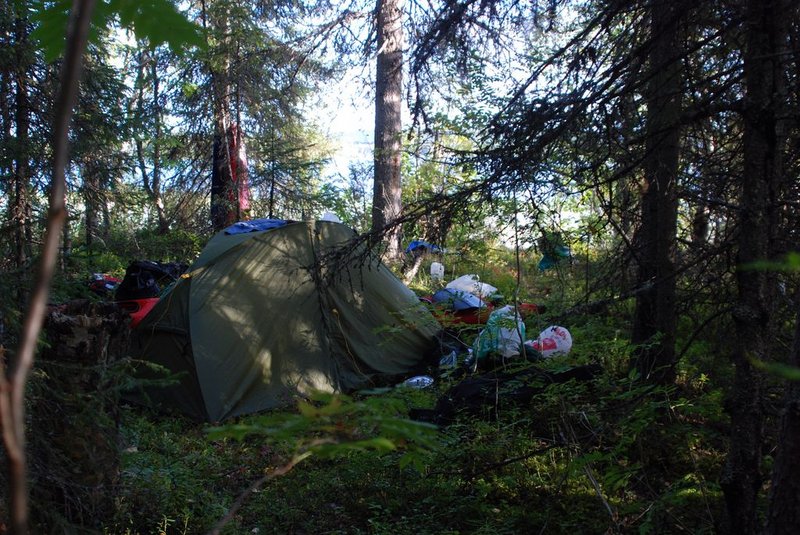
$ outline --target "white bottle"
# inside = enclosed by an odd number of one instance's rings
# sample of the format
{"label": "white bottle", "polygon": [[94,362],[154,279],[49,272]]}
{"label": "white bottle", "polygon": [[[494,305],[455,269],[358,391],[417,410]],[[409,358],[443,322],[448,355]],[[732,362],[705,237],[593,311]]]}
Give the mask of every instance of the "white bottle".
{"label": "white bottle", "polygon": [[432,262],[431,267],[431,279],[434,281],[442,281],[444,277],[444,267],[442,263],[436,262]]}

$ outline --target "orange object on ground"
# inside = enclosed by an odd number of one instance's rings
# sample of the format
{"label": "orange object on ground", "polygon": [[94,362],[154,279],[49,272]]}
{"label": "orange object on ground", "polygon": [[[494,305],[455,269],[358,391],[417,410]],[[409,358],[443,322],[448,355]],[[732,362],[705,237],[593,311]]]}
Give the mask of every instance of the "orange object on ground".
{"label": "orange object on ground", "polygon": [[[473,325],[481,325],[485,324],[489,316],[494,309],[494,305],[486,302],[484,308],[473,308],[457,311],[450,308],[445,308],[444,302],[438,304],[434,303],[432,296],[426,296],[420,299],[427,303],[431,304],[431,311],[438,321],[445,327],[457,326],[462,324]],[[523,318],[533,314],[537,314],[542,312],[542,307],[534,303],[518,303],[518,309]]]}
{"label": "orange object on ground", "polygon": [[153,308],[158,303],[159,298],[151,298],[117,301],[117,305],[130,314],[131,318],[130,328],[135,328]]}

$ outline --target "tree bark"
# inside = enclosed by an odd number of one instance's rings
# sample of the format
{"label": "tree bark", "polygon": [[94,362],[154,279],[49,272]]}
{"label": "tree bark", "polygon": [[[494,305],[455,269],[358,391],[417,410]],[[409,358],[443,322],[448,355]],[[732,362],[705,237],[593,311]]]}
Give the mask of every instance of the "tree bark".
{"label": "tree bark", "polygon": [[14,78],[16,92],[15,113],[15,129],[16,133],[14,147],[14,199],[12,211],[12,219],[14,223],[14,230],[17,267],[23,268],[30,256],[31,243],[29,239],[30,233],[29,226],[31,222],[30,188],[29,139],[30,118],[29,85],[28,74],[29,62],[27,58],[30,53],[28,39],[28,23],[26,18],[18,14],[15,20],[16,67]]}
{"label": "tree bark", "polygon": [[160,104],[160,82],[158,68],[158,58],[157,51],[148,56],[143,52],[140,56],[137,75],[139,91],[137,102],[137,113],[143,129],[151,124],[146,118],[148,114],[144,105],[146,77],[144,73],[146,67],[150,66],[150,75],[149,80],[152,86],[152,176],[148,173],[144,151],[144,144],[140,136],[136,140],[137,157],[145,191],[156,209],[158,230],[159,234],[165,234],[169,229],[169,222],[166,215],[161,188],[161,140],[162,116]]}
{"label": "tree bark", "polygon": [[[792,380],[787,387],[784,408],[781,416],[778,440],[778,449],[773,467],[765,534],[770,535],[787,535],[795,533],[800,525],[800,383]],[[777,23],[784,24],[776,29],[777,46],[783,53],[778,57],[784,60],[775,67],[776,84],[781,84],[789,68],[788,63],[789,53],[793,49],[788,38],[791,34],[790,25],[800,23],[800,8],[784,0],[776,5],[775,12],[781,17]],[[795,305],[798,310],[795,326],[794,340],[789,362],[793,366],[800,369],[800,293],[795,298]],[[780,172],[774,182],[780,181],[784,195],[788,180],[782,156],[786,148],[786,136],[779,136],[776,167]],[[774,233],[797,227],[789,216],[782,220],[776,210],[775,217],[770,225]],[[788,117],[783,111],[788,105],[787,88],[778,85],[776,94],[780,96],[780,102],[776,104],[780,111],[779,116]],[[778,132],[785,132],[780,119],[776,125]],[[783,248],[778,240],[774,240],[772,247]],[[773,206],[779,206],[778,199],[773,197]]]}
{"label": "tree bark", "polygon": [[681,110],[682,76],[679,29],[683,10],[679,2],[653,2],[650,7],[652,48],[650,54],[650,81],[648,85],[646,157],[644,165],[645,187],[641,201],[641,223],[638,240],[642,247],[639,256],[638,287],[650,285],[650,289],[637,296],[632,335],[632,342],[637,345],[635,364],[641,378],[661,382],[672,381],[675,356],[675,340],[676,330],[674,256],[677,222],[677,179],[679,167],[680,143],[679,121]]}
{"label": "tree bark", "polygon": [[771,201],[771,193],[780,181],[782,173],[782,158],[779,144],[778,111],[782,106],[779,100],[782,75],[780,53],[786,34],[784,23],[786,5],[783,0],[747,0],[744,4],[744,31],[743,70],[746,96],[743,114],[743,162],[737,243],[738,248],[736,278],[738,293],[733,315],[736,332],[736,349],[731,356],[735,369],[734,385],[728,403],[731,420],[731,434],[729,450],[721,480],[732,533],[755,534],[760,529],[757,511],[757,498],[763,481],[761,470],[764,410],[762,405],[763,380],[760,372],[752,366],[753,361],[766,362],[769,358],[770,337],[769,332],[771,315],[767,272],[752,268],[752,263],[770,258],[770,237],[773,231],[770,226],[777,208]]}
{"label": "tree bark", "polygon": [[[800,381],[791,381],[787,387],[784,406],[781,416],[778,440],[778,451],[773,468],[766,529],[765,535],[795,535],[800,525]],[[790,358],[790,364],[800,369],[800,309],[796,321],[793,347]]]}
{"label": "tree bark", "polygon": [[[376,95],[374,149],[374,182],[372,216],[372,231],[382,231],[401,215],[402,208],[401,193],[401,139],[402,125],[401,116],[403,44],[401,0],[377,0],[377,28]],[[401,231],[400,226],[395,226],[385,232],[386,257],[391,260],[398,260],[401,249],[400,243]]]}
{"label": "tree bark", "polygon": [[98,168],[94,161],[90,160],[83,165],[83,198],[85,205],[85,241],[87,248],[91,251],[94,245],[96,238],[100,236],[101,190],[101,181]]}
{"label": "tree bark", "polygon": [[219,66],[209,65],[211,76],[213,98],[214,134],[212,161],[211,210],[212,227],[217,231],[223,229],[236,221],[236,208],[233,199],[237,198],[234,189],[234,176],[232,170],[232,157],[229,151],[233,141],[232,122],[231,78],[230,71],[231,62],[230,39],[228,32],[228,9],[222,1],[209,4],[208,18],[212,28],[218,34],[220,41],[215,53],[220,56],[214,64]]}

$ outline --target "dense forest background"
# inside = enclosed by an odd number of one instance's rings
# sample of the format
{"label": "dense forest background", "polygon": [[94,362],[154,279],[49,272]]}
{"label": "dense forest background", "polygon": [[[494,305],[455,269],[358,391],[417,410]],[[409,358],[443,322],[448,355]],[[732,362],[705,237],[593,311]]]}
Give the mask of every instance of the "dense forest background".
{"label": "dense forest background", "polygon": [[[800,5],[791,0],[610,0],[305,2],[218,0],[170,2],[4,0],[0,6],[0,345],[6,369],[0,404],[10,492],[3,513],[10,529],[23,532],[29,520],[18,507],[31,496],[31,524],[47,530],[89,529],[107,533],[204,532],[225,518],[223,530],[284,533],[643,532],[795,533],[800,521],[800,333],[798,287]],[[323,456],[302,434],[329,432],[310,421],[293,436],[262,434],[237,441],[223,430],[212,436],[189,422],[115,408],[111,463],[73,442],[56,458],[46,446],[61,440],[44,416],[60,401],[47,378],[65,373],[35,365],[28,383],[25,355],[36,346],[37,295],[53,304],[93,296],[88,286],[94,272],[121,276],[132,259],[191,262],[213,232],[240,218],[315,219],[328,210],[359,232],[416,291],[429,292],[435,284],[426,274],[431,260],[444,262],[449,274],[477,273],[512,298],[547,303],[547,314],[531,320],[530,333],[553,322],[570,326],[576,342],[568,363],[600,362],[606,376],[593,385],[554,385],[527,408],[509,410],[488,422],[467,417],[432,437],[405,438],[388,454],[339,449]],[[337,80],[356,69],[376,104],[374,165],[352,165],[344,177],[326,171],[338,142],[310,119],[321,95]],[[434,401],[433,392],[397,391],[381,406],[350,398],[339,408],[353,426]],[[402,250],[412,238],[439,245],[446,254],[410,258]],[[108,397],[74,409],[89,423],[107,408]],[[564,246],[571,257],[542,272],[536,262]],[[56,243],[49,293],[36,290],[47,270],[47,243]],[[84,45],[76,28],[83,9],[93,20]],[[15,472],[27,433],[30,474]],[[103,385],[125,383],[124,367],[115,366]],[[73,106],[65,89],[82,67]],[[79,494],[102,482],[103,492]],[[358,433],[385,432],[363,424]],[[32,484],[18,494],[20,478]],[[255,479],[259,492],[244,492]]]}

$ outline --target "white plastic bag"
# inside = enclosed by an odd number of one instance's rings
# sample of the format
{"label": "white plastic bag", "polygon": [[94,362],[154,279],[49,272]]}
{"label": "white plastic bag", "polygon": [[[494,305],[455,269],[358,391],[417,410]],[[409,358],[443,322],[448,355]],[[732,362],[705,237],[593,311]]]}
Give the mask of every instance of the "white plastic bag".
{"label": "white plastic bag", "polygon": [[570,352],[572,345],[572,339],[571,335],[567,329],[563,327],[554,325],[548,327],[541,332],[536,340],[531,341],[530,346],[541,354],[545,358],[561,355],[565,355]]}
{"label": "white plastic bag", "polygon": [[452,281],[446,285],[446,288],[450,288],[471,293],[482,298],[486,298],[496,293],[497,293],[497,288],[486,283],[480,282],[478,275],[471,274],[469,275],[464,275]]}
{"label": "white plastic bag", "polygon": [[491,352],[496,352],[504,358],[509,358],[520,354],[522,341],[525,336],[525,325],[521,317],[512,306],[508,305],[492,311],[488,319],[486,327],[480,333],[473,346],[477,358],[481,359]]}
{"label": "white plastic bag", "polygon": [[434,379],[432,377],[423,375],[424,376],[415,376],[408,379],[404,381],[401,385],[417,389],[422,389],[430,387],[434,383]]}

